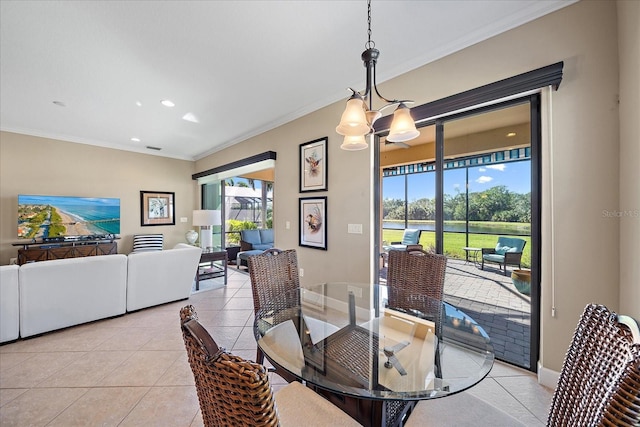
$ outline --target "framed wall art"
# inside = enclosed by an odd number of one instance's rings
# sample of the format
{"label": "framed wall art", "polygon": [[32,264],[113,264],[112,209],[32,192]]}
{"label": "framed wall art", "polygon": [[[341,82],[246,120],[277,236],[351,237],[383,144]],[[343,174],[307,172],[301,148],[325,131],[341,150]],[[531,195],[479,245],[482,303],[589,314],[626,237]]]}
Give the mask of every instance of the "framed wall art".
{"label": "framed wall art", "polygon": [[163,192],[141,191],[140,194],[141,218],[141,226],[175,225],[174,207],[175,203],[175,193],[171,192]]}
{"label": "framed wall art", "polygon": [[327,180],[327,169],[328,165],[327,154],[327,146],[328,138],[324,137],[306,143],[300,144],[300,163],[299,167],[300,185],[300,192],[319,191],[325,191],[328,189]]}
{"label": "framed wall art", "polygon": [[323,250],[327,250],[327,220],[326,216],[327,210],[327,197],[308,197],[299,199],[299,246],[314,248]]}

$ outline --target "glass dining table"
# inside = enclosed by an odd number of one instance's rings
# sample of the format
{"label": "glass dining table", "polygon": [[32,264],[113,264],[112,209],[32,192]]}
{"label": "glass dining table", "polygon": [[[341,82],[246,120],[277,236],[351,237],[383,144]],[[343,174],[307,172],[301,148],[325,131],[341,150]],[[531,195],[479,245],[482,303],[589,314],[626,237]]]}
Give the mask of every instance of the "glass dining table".
{"label": "glass dining table", "polygon": [[381,285],[340,282],[332,282],[307,286],[280,295],[261,307],[254,319],[254,333],[259,347],[275,368],[313,388],[365,426],[400,426],[417,401],[445,397],[467,389],[482,380],[493,367],[494,352],[488,335],[473,319],[452,305],[420,295],[413,295]]}

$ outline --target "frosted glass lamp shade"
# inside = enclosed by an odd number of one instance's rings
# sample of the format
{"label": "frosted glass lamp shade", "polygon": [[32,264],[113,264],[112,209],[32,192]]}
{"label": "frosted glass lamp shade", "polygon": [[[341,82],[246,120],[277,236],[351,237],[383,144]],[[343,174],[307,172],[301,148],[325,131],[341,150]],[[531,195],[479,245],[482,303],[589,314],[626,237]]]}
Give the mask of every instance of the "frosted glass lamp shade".
{"label": "frosted glass lamp shade", "polygon": [[341,146],[341,149],[349,151],[354,151],[367,149],[368,145],[365,139],[365,136],[361,135],[362,136],[345,136],[344,140]]}
{"label": "frosted glass lamp shade", "polygon": [[410,109],[401,103],[394,113],[394,117],[392,121],[389,134],[386,139],[391,142],[403,142],[411,140],[419,136],[420,132],[416,128],[415,123],[410,114]]}
{"label": "frosted glass lamp shade", "polygon": [[193,210],[193,226],[202,226],[221,225],[221,214],[219,210]]}
{"label": "frosted glass lamp shade", "polygon": [[358,136],[368,134],[370,129],[365,113],[364,102],[362,98],[354,96],[355,97],[350,98],[348,102],[345,110],[342,115],[340,123],[336,128],[336,133],[347,136]]}
{"label": "frosted glass lamp shade", "polygon": [[218,210],[193,210],[193,226],[200,226],[200,246],[204,249],[212,248],[213,242],[212,230],[211,226],[216,225],[221,225],[221,212]]}

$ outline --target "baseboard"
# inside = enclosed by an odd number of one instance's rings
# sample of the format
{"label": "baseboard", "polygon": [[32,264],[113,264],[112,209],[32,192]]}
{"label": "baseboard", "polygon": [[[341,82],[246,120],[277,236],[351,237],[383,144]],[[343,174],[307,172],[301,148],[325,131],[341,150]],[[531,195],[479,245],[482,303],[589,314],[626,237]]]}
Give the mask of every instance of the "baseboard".
{"label": "baseboard", "polygon": [[559,372],[543,367],[539,361],[538,363],[538,383],[553,390],[556,388],[560,374]]}

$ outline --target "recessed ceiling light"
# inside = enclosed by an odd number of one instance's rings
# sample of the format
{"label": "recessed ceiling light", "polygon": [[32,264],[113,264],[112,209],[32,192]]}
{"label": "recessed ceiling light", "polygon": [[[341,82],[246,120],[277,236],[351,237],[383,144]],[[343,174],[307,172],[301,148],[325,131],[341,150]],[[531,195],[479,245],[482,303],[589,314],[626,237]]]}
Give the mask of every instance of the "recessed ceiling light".
{"label": "recessed ceiling light", "polygon": [[199,120],[193,113],[189,112],[182,117],[183,120],[195,123],[199,123]]}
{"label": "recessed ceiling light", "polygon": [[506,137],[512,137],[516,136],[516,133],[514,132],[510,132],[506,134]]}
{"label": "recessed ceiling light", "polygon": [[53,101],[53,105],[54,104],[61,107],[66,107],[66,104],[64,102],[60,101]]}
{"label": "recessed ceiling light", "polygon": [[140,101],[136,101],[136,105],[139,107],[143,106],[142,105],[142,103]]}
{"label": "recessed ceiling light", "polygon": [[171,100],[165,99],[166,100],[161,100],[161,104],[167,107],[174,107],[175,105]]}
{"label": "recessed ceiling light", "polygon": [[136,142],[140,142],[141,140],[141,139],[136,137],[132,137],[131,140],[131,141]]}

